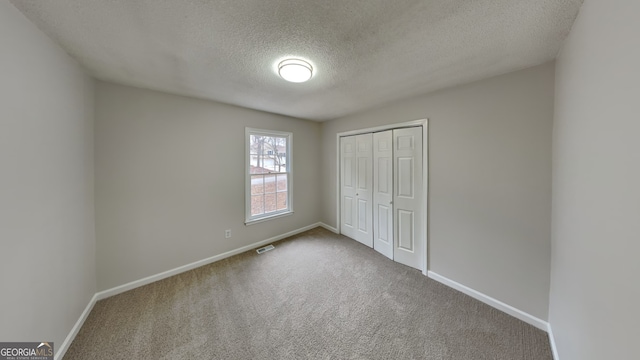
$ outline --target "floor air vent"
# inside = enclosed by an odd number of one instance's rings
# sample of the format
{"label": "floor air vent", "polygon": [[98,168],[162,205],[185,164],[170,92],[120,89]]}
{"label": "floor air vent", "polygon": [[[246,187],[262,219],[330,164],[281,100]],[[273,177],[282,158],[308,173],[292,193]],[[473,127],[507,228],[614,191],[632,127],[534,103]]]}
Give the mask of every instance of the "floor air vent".
{"label": "floor air vent", "polygon": [[268,245],[266,246],[258,249],[255,251],[259,254],[261,254],[263,253],[274,249],[275,247],[272,245]]}

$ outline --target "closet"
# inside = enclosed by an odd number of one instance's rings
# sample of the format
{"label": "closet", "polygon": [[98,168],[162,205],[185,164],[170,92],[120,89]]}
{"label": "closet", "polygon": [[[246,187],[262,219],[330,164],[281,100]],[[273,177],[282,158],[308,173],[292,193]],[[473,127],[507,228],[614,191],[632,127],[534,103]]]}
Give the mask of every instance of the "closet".
{"label": "closet", "polygon": [[425,247],[424,224],[426,217],[423,213],[423,151],[422,126],[379,131],[340,137],[340,227],[341,233],[377,251],[395,261],[422,270]]}

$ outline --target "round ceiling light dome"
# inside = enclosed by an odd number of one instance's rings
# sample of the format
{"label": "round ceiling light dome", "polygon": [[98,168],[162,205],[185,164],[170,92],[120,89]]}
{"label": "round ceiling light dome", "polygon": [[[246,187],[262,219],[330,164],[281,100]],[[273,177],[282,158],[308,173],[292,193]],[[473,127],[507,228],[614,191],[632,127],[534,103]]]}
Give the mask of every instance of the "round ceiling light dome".
{"label": "round ceiling light dome", "polygon": [[288,59],[281,61],[278,65],[278,72],[281,77],[286,80],[292,82],[299,83],[307,81],[312,77],[313,71],[313,67],[307,62],[303,60],[297,59]]}

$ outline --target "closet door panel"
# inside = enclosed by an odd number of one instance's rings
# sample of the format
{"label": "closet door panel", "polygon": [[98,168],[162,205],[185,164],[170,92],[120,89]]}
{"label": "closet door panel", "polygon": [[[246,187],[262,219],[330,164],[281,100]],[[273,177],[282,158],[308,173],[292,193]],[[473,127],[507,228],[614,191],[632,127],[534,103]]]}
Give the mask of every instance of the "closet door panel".
{"label": "closet door panel", "polygon": [[373,204],[372,200],[373,194],[373,170],[372,147],[372,133],[357,135],[340,138],[341,166],[341,233],[358,241],[373,248]]}
{"label": "closet door panel", "polygon": [[390,259],[393,259],[393,155],[393,134],[392,130],[381,132],[373,133],[373,152],[374,174],[373,192],[374,196],[374,221],[373,225],[374,229],[374,249]]}
{"label": "closet door panel", "polygon": [[356,193],[358,225],[356,229],[355,239],[368,247],[373,247],[373,204],[372,200],[373,196],[373,156],[372,151],[373,133],[356,135],[357,182]]}
{"label": "closet door panel", "polygon": [[340,138],[341,164],[341,206],[341,233],[355,239],[357,222],[356,219],[356,169],[355,165],[356,161],[356,140],[355,136],[350,136]]}
{"label": "closet door panel", "polygon": [[393,130],[394,150],[394,176],[393,180],[394,188],[394,222],[395,226],[394,237],[394,260],[401,263],[422,270],[423,255],[423,241],[422,226],[425,219],[422,213],[422,151],[422,131],[420,127]]}

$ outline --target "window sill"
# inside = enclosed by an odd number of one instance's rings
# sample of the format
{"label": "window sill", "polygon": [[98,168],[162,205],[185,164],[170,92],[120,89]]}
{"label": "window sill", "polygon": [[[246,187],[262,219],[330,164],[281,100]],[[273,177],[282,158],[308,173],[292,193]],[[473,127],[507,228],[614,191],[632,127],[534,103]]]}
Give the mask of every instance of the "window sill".
{"label": "window sill", "polygon": [[293,211],[287,211],[289,212],[280,213],[269,216],[258,218],[259,219],[249,220],[245,221],[245,225],[247,226],[278,218],[285,217],[293,214]]}

